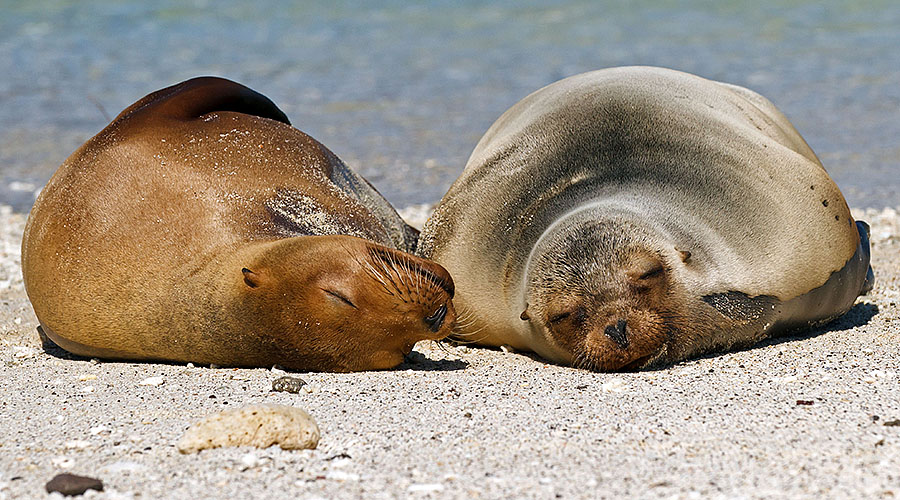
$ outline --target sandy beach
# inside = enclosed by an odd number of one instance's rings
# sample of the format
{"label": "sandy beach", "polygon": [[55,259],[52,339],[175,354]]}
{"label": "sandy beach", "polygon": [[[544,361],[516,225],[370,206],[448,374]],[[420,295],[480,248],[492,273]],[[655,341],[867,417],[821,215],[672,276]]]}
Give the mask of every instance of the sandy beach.
{"label": "sandy beach", "polygon": [[[43,352],[35,333],[36,320],[23,290],[18,259],[24,216],[3,207],[0,271],[0,382],[4,396],[0,418],[0,498],[44,498],[44,484],[60,471],[102,479],[105,491],[85,494],[93,498],[615,498],[894,498],[900,494],[900,221],[896,209],[853,211],[872,225],[873,261],[878,282],[876,288],[839,321],[804,335],[774,340],[748,350],[701,358],[655,372],[600,374],[545,363],[526,354],[433,343],[419,344],[408,362],[393,371],[346,374],[294,373],[309,383],[297,394],[271,391],[272,380],[286,374],[278,369],[231,369],[168,364],[108,362],[70,357],[60,351]],[[188,427],[209,414],[263,402],[303,407],[317,420],[322,436],[317,449],[300,451],[241,447],[180,454],[174,445]],[[400,212],[420,225],[428,208],[419,205]]]}
{"label": "sandy beach", "polygon": [[[105,490],[84,495],[99,499],[440,498],[699,498],[900,498],[900,119],[900,2],[813,1],[545,2],[305,2],[40,0],[0,4],[0,317],[0,499],[62,498],[45,492],[45,483],[64,472],[101,479]],[[242,83],[273,99],[296,126],[322,143],[369,181],[412,223],[419,225],[461,171],[478,140],[503,111],[538,88],[576,73],[622,65],[660,65],[747,87],[771,99],[805,137],[860,218],[871,223],[875,289],[832,325],[737,352],[715,355],[644,373],[599,374],[546,363],[527,354],[438,343],[420,343],[407,363],[390,372],[289,374],[309,382],[298,394],[271,391],[273,381],[287,374],[277,369],[233,369],[173,364],[106,362],[41,350],[34,315],[24,291],[19,261],[22,231],[35,195],[69,154],[108,124],[117,113],[146,94],[198,75],[219,75]],[[175,445],[190,426],[213,413],[265,402],[304,408],[318,423],[322,437],[316,450],[230,448],[181,455]]]}

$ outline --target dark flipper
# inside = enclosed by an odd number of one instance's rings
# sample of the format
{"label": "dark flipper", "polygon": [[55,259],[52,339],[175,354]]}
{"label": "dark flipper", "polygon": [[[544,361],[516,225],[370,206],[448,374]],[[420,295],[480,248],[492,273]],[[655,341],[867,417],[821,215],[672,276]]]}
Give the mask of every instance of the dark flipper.
{"label": "dark flipper", "polygon": [[804,294],[783,302],[772,296],[751,296],[741,292],[732,291],[704,296],[702,300],[733,322],[733,327],[749,333],[745,338],[761,338],[755,334],[762,328],[765,336],[776,336],[792,330],[824,324],[846,313],[853,305],[857,297],[871,290],[874,283],[874,275],[870,264],[869,226],[864,222],[856,221],[860,242],[855,253],[840,270],[834,272],[824,284]]}
{"label": "dark flipper", "polygon": [[742,325],[754,323],[766,316],[770,316],[774,308],[779,302],[775,297],[765,295],[752,297],[742,292],[731,291],[703,296],[702,300],[731,320]]}
{"label": "dark flipper", "polygon": [[844,314],[852,307],[857,297],[864,294],[874,286],[874,274],[869,264],[870,260],[869,227],[865,222],[856,221],[859,237],[859,244],[856,251],[843,268],[833,273],[823,285],[807,293],[782,303],[782,314],[777,318],[776,329],[784,331],[806,326],[823,324]]}
{"label": "dark flipper", "polygon": [[263,95],[245,86],[226,79],[215,77],[197,77],[155,92],[146,96],[120,113],[112,123],[119,122],[127,118],[135,118],[140,115],[152,111],[156,115],[178,120],[191,120],[208,113],[219,111],[232,111],[275,120],[290,125],[288,118],[273,102]]}
{"label": "dark flipper", "polygon": [[[868,262],[870,253],[870,244],[869,240],[870,236],[870,227],[865,221],[856,221],[856,223],[860,238],[860,248],[865,250],[867,263]],[[865,295],[874,288],[875,280],[874,272],[870,264],[869,265],[867,271],[865,280],[860,291],[860,295]]]}

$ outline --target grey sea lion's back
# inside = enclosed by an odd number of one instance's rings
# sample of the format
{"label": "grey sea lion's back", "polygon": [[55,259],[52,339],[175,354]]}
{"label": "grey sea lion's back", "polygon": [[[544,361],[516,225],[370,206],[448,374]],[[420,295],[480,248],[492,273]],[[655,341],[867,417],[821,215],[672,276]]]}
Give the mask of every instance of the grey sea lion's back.
{"label": "grey sea lion's back", "polygon": [[[549,334],[527,333],[518,317],[526,303],[528,266],[536,246],[559,223],[582,211],[621,215],[638,220],[666,246],[691,253],[689,265],[664,260],[679,284],[699,297],[766,297],[766,303],[752,303],[752,307],[800,303],[805,295],[828,283],[826,306],[815,312],[820,319],[845,312],[861,289],[868,269],[868,242],[862,243],[845,201],[813,152],[786,118],[768,100],[750,90],[663,68],[629,67],[596,71],[561,80],[528,96],[501,116],[478,143],[461,177],[451,187],[421,235],[419,252],[442,263],[454,276],[458,292],[456,302],[463,308],[484,312],[481,326],[495,324],[499,341],[528,336],[547,339]],[[787,306],[779,311],[795,323],[817,319],[797,316],[799,308]],[[544,346],[545,356],[555,348]],[[828,280],[841,271],[840,279]]]}

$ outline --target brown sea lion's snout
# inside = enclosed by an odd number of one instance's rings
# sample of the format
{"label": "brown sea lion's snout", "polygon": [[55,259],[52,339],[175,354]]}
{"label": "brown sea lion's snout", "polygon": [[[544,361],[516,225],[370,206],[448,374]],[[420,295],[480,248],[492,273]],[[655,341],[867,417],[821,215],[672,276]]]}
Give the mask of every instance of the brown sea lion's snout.
{"label": "brown sea lion's snout", "polygon": [[349,371],[392,368],[400,363],[418,341],[442,339],[451,333],[457,317],[452,302],[455,287],[449,273],[439,264],[356,237],[337,235],[333,236],[304,236],[275,243],[264,259],[244,269],[244,288],[251,300],[248,304],[248,316],[253,311],[279,311],[277,318],[260,318],[259,328],[273,329],[272,319],[277,322],[284,352],[317,353],[317,358],[300,359],[293,357],[278,362],[287,367],[336,371]]}
{"label": "brown sea lion's snout", "polygon": [[432,334],[425,338],[440,339],[449,334],[452,329],[456,316],[452,301],[455,290],[452,278],[442,266],[432,261],[382,246],[373,244],[368,247],[369,259],[366,266],[367,274],[377,282],[385,293],[400,301],[421,316],[421,321]]}

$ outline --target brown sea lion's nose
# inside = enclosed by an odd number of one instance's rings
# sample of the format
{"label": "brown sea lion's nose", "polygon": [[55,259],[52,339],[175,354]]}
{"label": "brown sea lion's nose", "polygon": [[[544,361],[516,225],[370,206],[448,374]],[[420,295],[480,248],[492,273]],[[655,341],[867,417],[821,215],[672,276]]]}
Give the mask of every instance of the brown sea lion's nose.
{"label": "brown sea lion's nose", "polygon": [[445,318],[447,313],[447,304],[442,304],[429,316],[424,318],[424,321],[429,327],[432,332],[438,332],[443,324]]}
{"label": "brown sea lion's nose", "polygon": [[624,349],[628,347],[629,343],[626,333],[627,322],[624,320],[619,320],[613,325],[608,325],[603,332],[616,343],[620,347]]}

